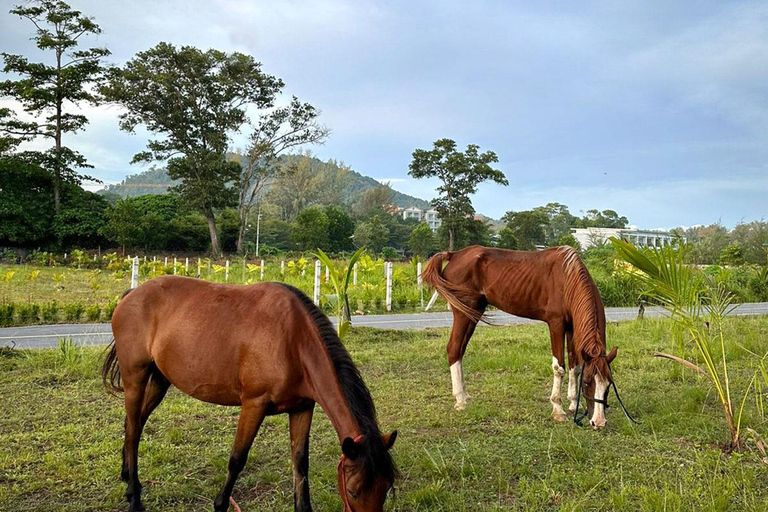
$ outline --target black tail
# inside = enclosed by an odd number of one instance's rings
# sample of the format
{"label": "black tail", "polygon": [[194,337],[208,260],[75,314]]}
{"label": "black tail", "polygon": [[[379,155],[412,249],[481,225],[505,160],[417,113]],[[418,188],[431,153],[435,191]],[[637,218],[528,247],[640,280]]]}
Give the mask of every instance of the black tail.
{"label": "black tail", "polygon": [[121,384],[121,376],[116,351],[115,342],[114,338],[107,348],[106,358],[105,357],[101,372],[104,386],[110,393],[115,395],[124,391],[124,390]]}

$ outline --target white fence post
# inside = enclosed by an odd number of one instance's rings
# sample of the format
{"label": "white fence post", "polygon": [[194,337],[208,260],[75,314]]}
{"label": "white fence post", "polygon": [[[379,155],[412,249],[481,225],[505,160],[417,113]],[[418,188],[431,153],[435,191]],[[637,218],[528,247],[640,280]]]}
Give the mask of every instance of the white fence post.
{"label": "white fence post", "polygon": [[264,269],[265,263],[263,259],[261,260],[260,261],[260,280],[263,281],[264,279]]}
{"label": "white fence post", "polygon": [[132,261],[132,268],[131,287],[132,289],[138,287],[139,267],[139,258],[135,257]]}
{"label": "white fence post", "polygon": [[228,283],[229,277],[229,270],[230,264],[229,260],[226,260],[225,265],[225,281],[227,281]]}
{"label": "white fence post", "polygon": [[424,305],[423,289],[422,272],[422,264],[421,261],[417,262],[417,284],[420,296],[420,304],[422,308]]}
{"label": "white fence post", "polygon": [[330,267],[326,266],[325,271],[325,282],[327,283],[329,280],[329,268]]}
{"label": "white fence post", "polygon": [[188,275],[189,271],[189,257],[185,258],[185,275]]}
{"label": "white fence post", "polygon": [[178,258],[174,257],[173,262],[173,275],[177,275],[177,259]]}
{"label": "white fence post", "polygon": [[198,258],[197,265],[197,277],[200,278],[202,277],[201,272],[201,260],[202,259]]}
{"label": "white fence post", "polygon": [[166,256],[164,259],[164,266],[167,266],[168,262],[168,258]]}
{"label": "white fence post", "polygon": [[283,259],[281,262],[280,269],[281,275],[284,275],[285,273],[285,262]]}
{"label": "white fence post", "polygon": [[318,306],[320,302],[320,290],[321,268],[321,263],[318,259],[315,262],[314,291],[313,294],[313,302]]}
{"label": "white fence post", "polygon": [[392,262],[385,262],[386,276],[386,307],[387,311],[392,311],[392,269],[393,265]]}
{"label": "white fence post", "polygon": [[357,285],[358,269],[358,265],[356,262],[353,267],[353,285]]}

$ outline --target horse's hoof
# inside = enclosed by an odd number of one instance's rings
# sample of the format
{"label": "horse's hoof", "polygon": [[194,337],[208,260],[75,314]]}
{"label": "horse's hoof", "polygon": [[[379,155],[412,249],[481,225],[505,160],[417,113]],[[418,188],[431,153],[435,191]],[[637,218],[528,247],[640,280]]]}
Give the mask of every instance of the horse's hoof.
{"label": "horse's hoof", "polygon": [[462,401],[464,402],[457,402],[454,406],[455,409],[459,411],[464,410],[466,407],[466,401]]}
{"label": "horse's hoof", "polygon": [[145,510],[144,506],[140,500],[135,500],[137,501],[132,502],[129,507],[128,512],[144,512]]}
{"label": "horse's hoof", "polygon": [[563,422],[567,421],[567,416],[563,413],[553,413],[553,415],[552,416],[555,421],[559,422]]}

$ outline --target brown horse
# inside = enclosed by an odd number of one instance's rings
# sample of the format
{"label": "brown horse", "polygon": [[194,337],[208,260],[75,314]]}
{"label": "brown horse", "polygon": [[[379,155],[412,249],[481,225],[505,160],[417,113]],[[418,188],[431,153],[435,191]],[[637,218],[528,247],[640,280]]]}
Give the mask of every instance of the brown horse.
{"label": "brown horse", "polygon": [[462,359],[478,321],[482,320],[485,309],[489,304],[513,315],[547,322],[550,332],[554,381],[550,398],[553,408],[553,418],[565,422],[566,416],[560,401],[560,389],[564,375],[564,342],[567,338],[569,373],[568,395],[571,413],[577,409],[577,372],[583,364],[583,387],[593,428],[601,428],[605,426],[604,402],[612,377],[609,363],[616,357],[617,347],[606,355],[605,312],[599,293],[585,266],[574,249],[567,246],[552,248],[536,252],[516,251],[473,246],[459,251],[438,253],[428,263],[423,273],[423,280],[437,290],[453,308],[453,326],[447,349],[457,409],[464,409],[468,397],[464,386]]}
{"label": "brown horse", "polygon": [[126,295],[114,312],[112,323],[114,340],[104,364],[103,375],[107,387],[124,393],[126,415],[121,478],[128,483],[126,494],[130,511],[144,510],[140,497],[141,488],[137,472],[138,448],[143,427],[171,384],[190,396],[211,403],[241,407],[233,448],[230,455],[226,482],[214,502],[214,511],[227,511],[235,481],[244,466],[251,446],[265,416],[288,412],[293,466],[295,511],[311,511],[308,480],[309,434],[315,403],[320,404],[334,426],[341,444],[342,455],[338,470],[338,482],[346,512],[380,511],[397,474],[389,452],[398,432],[381,436],[371,395],[327,317],[300,290],[280,283],[263,283],[250,286],[219,285],[188,278],[168,276],[149,281]]}

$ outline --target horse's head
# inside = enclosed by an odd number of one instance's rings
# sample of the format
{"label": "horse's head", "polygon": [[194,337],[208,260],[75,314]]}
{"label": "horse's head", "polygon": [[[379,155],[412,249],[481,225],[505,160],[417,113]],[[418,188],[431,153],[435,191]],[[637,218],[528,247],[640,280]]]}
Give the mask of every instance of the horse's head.
{"label": "horse's head", "polygon": [[588,414],[590,418],[590,425],[595,429],[601,429],[606,425],[605,408],[609,387],[613,381],[611,370],[609,365],[616,357],[618,348],[614,346],[608,354],[594,357],[585,354],[582,381],[582,392],[586,398],[587,404]]}
{"label": "horse's head", "polygon": [[393,486],[396,473],[389,451],[397,438],[397,430],[378,438],[369,439],[363,436],[359,436],[354,439],[347,437],[342,444],[342,455],[338,467],[338,481],[339,489],[344,505],[342,512],[381,512],[388,492]]}

